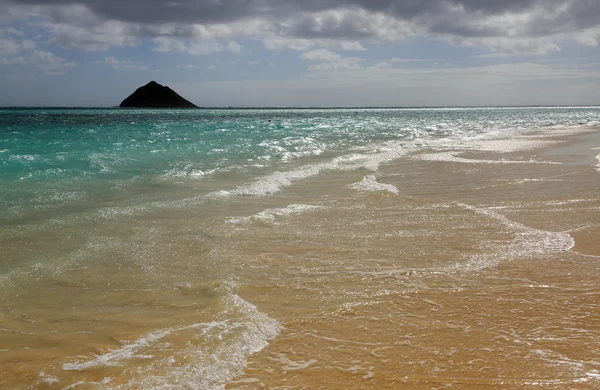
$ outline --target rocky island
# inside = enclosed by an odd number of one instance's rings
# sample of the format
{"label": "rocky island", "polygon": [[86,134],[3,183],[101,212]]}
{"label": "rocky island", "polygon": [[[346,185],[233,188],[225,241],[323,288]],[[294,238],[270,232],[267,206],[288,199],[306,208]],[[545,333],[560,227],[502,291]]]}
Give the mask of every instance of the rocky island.
{"label": "rocky island", "polygon": [[119,107],[124,108],[197,108],[197,106],[187,100],[168,87],[160,84],[152,80],[151,82],[139,88],[122,102]]}

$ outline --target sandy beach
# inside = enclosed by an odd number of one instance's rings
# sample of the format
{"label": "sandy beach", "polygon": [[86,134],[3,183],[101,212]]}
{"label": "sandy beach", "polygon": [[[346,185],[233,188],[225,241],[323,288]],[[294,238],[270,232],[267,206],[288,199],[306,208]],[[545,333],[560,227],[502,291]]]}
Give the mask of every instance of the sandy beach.
{"label": "sandy beach", "polygon": [[481,137],[462,141],[432,140],[427,144],[402,150],[385,145],[370,154],[350,154],[282,172],[267,173],[253,182],[228,173],[201,180],[185,178],[187,187],[168,187],[163,200],[162,181],[138,184],[130,199],[92,198],[88,208],[33,214],[6,224],[1,243],[9,259],[24,265],[4,275],[0,316],[0,388],[113,388],[342,389],[505,388],[592,389],[600,385],[600,262],[600,208],[598,160],[600,128],[580,125],[569,127],[545,127],[504,137]]}
{"label": "sandy beach", "polygon": [[[599,173],[596,166],[600,133],[597,128],[572,128],[551,132],[542,132],[508,140],[486,141],[462,151],[425,152],[396,161],[382,169],[361,196],[343,192],[361,179],[348,174],[333,183],[315,183],[311,189],[322,193],[321,209],[284,222],[274,217],[252,219],[253,231],[241,230],[231,240],[238,243],[234,252],[252,272],[271,274],[273,283],[250,284],[241,294],[281,323],[280,335],[250,360],[243,376],[231,382],[226,388],[348,389],[507,388],[592,389],[600,384],[600,310],[598,299],[600,292],[600,226]],[[326,203],[328,198],[345,198],[345,207],[329,210]]]}

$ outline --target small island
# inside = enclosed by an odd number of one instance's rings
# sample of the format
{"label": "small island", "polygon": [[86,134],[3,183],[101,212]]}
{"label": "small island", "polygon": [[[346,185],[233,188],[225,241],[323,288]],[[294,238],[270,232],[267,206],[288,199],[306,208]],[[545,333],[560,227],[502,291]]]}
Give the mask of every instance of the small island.
{"label": "small island", "polygon": [[157,83],[156,81],[151,81],[151,82],[139,88],[122,102],[119,107],[124,108],[198,108],[194,104],[182,97],[170,88]]}

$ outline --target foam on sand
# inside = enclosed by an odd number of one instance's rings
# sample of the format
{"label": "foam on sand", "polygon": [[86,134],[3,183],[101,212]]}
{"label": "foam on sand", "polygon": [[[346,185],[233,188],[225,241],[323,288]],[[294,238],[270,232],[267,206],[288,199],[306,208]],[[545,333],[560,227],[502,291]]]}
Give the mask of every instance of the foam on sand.
{"label": "foam on sand", "polygon": [[557,141],[541,139],[538,137],[530,137],[522,136],[517,138],[507,139],[497,139],[479,140],[467,145],[466,149],[470,150],[505,153],[526,151],[549,147],[561,143]]}
{"label": "foam on sand", "polygon": [[267,209],[251,216],[243,217],[235,217],[228,220],[229,223],[240,224],[245,224],[257,221],[270,223],[274,223],[277,218],[284,217],[289,215],[300,214],[316,210],[322,209],[325,207],[305,204],[292,204],[284,208],[277,208]]}
{"label": "foam on sand", "polygon": [[369,175],[364,177],[362,181],[354,184],[348,185],[348,189],[349,188],[362,192],[379,192],[386,191],[394,194],[398,194],[399,192],[397,187],[391,184],[378,183],[375,175]]}
{"label": "foam on sand", "polygon": [[503,215],[490,209],[482,208],[462,203],[457,203],[458,206],[475,213],[481,215],[488,217],[497,221],[515,233],[515,238],[506,245],[502,245],[492,252],[479,255],[472,256],[467,264],[468,268],[473,268],[480,269],[496,265],[503,261],[518,258],[525,258],[537,255],[544,255],[569,251],[575,246],[575,241],[568,232],[554,232],[536,229],[508,219]]}
{"label": "foam on sand", "polygon": [[497,160],[475,159],[465,158],[456,156],[456,154],[462,153],[463,151],[457,152],[449,152],[429,153],[416,156],[417,159],[428,161],[451,162],[459,163],[476,164],[560,164],[555,162],[543,162],[531,160],[526,161],[516,160]]}
{"label": "foam on sand", "polygon": [[[471,152],[511,153],[527,151],[544,148],[559,144],[560,141],[544,139],[544,135],[517,135],[510,138],[487,135],[468,139],[454,140],[445,140],[442,142],[433,142],[429,145],[438,151],[415,156],[414,158],[429,161],[437,161],[478,164],[559,164],[555,162],[548,162],[532,160],[512,160],[502,159],[498,160],[480,159],[471,159],[458,156],[460,153]],[[555,136],[555,132],[549,132],[547,136]]]}
{"label": "foam on sand", "polygon": [[[222,389],[226,383],[240,373],[246,365],[247,359],[267,346],[269,341],[277,335],[280,327],[277,321],[258,311],[256,307],[234,294],[228,294],[225,298],[227,308],[217,321],[194,324],[182,327],[157,330],[145,335],[130,343],[89,360],[63,364],[63,370],[86,370],[98,366],[121,366],[126,360],[137,359],[150,359],[150,364],[137,370],[135,378],[125,385],[113,388],[179,388]],[[161,350],[161,346],[170,334],[198,330],[194,340],[187,343],[185,348],[174,349],[171,357],[156,359],[153,353]],[[198,345],[196,341],[204,339],[211,343],[211,346]]]}
{"label": "foam on sand", "polygon": [[[599,155],[595,155],[597,156],[595,157],[598,162],[598,164],[596,166],[596,170],[600,172],[600,154],[597,154]],[[593,148],[593,150],[600,150],[600,147],[595,147],[597,148]]]}

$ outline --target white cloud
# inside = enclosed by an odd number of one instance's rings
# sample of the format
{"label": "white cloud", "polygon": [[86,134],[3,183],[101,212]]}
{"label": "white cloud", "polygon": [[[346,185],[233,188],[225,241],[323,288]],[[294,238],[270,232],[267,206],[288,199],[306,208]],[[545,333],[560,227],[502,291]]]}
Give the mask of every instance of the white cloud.
{"label": "white cloud", "polygon": [[20,57],[4,58],[0,58],[0,64],[5,65],[16,65],[14,64],[26,65],[27,63],[25,57],[21,56]]}
{"label": "white cloud", "polygon": [[268,37],[263,40],[263,44],[266,50],[275,50],[290,49],[299,51],[303,51],[314,47],[317,43],[311,40],[307,39],[296,38],[292,38],[277,36]]}
{"label": "white cloud", "polygon": [[195,55],[200,55],[223,51],[224,49],[222,45],[214,41],[201,41],[199,42],[194,42],[189,45],[186,51],[190,54]]}
{"label": "white cloud", "polygon": [[269,35],[263,38],[263,44],[266,50],[278,50],[289,49],[299,51],[303,51],[317,47],[321,47],[349,51],[364,51],[366,50],[359,41],[354,41],[331,39],[314,39],[296,38],[287,36],[275,35]]}
{"label": "white cloud", "polygon": [[77,65],[53,54],[53,53],[45,51],[35,50],[27,57],[27,63],[36,67],[47,71],[51,71],[55,72],[59,71],[63,71],[66,69],[76,67]]}
{"label": "white cloud", "polygon": [[128,60],[119,60],[113,56],[108,56],[110,57],[105,57],[104,64],[111,66],[113,69],[122,70],[139,70],[143,71],[146,70],[150,70],[151,68],[150,66]]}
{"label": "white cloud", "polygon": [[469,45],[480,44],[485,46],[499,54],[508,54],[513,55],[517,54],[522,55],[545,55],[554,52],[561,52],[559,45],[546,39],[520,39],[498,38],[485,38],[483,39],[467,41],[465,44]]}
{"label": "white cloud", "polygon": [[94,26],[70,25],[69,24],[47,23],[43,25],[51,32],[52,36],[50,42],[63,47],[89,51],[105,51],[112,46],[135,46],[140,43],[140,39],[131,31],[131,27],[124,23],[118,22],[108,21]]}
{"label": "white cloud", "polygon": [[239,53],[243,50],[243,46],[238,43],[234,41],[230,41],[227,45],[227,49],[231,52],[235,53]]}
{"label": "white cloud", "polygon": [[206,69],[210,70],[214,70],[218,68],[216,65],[211,65]]}
{"label": "white cloud", "polygon": [[221,44],[213,40],[198,40],[186,41],[179,39],[164,37],[154,38],[156,46],[153,51],[162,52],[186,52],[193,55],[200,55],[223,51],[226,48]]}
{"label": "white cloud", "polygon": [[154,42],[157,46],[153,50],[157,52],[169,52],[174,51],[179,52],[188,50],[187,44],[181,40],[164,37],[154,38]]}
{"label": "white cloud", "polygon": [[380,62],[370,67],[370,69],[386,69],[391,67],[391,66],[388,62],[382,61],[384,62]]}
{"label": "white cloud", "polygon": [[318,64],[309,66],[307,70],[320,72],[329,71],[354,70],[359,70],[364,68],[361,64],[364,60],[360,58],[356,57],[345,57],[334,61],[325,62]]}
{"label": "white cloud", "polygon": [[53,75],[60,75],[65,74],[68,69],[76,67],[78,65],[68,61],[50,52],[37,50],[31,52],[18,57],[6,58],[0,59],[0,64],[5,65],[17,65],[30,66],[45,71],[46,74]]}
{"label": "white cloud", "polygon": [[582,45],[592,47],[596,47],[600,45],[600,26],[592,28],[583,31],[579,34],[574,37],[575,41]]}
{"label": "white cloud", "polygon": [[342,41],[339,43],[340,49],[348,51],[365,51],[366,49],[362,46],[360,42],[356,41]]}
{"label": "white cloud", "polygon": [[33,50],[36,48],[36,44],[31,40],[26,40],[18,41],[12,38],[0,38],[0,57],[4,57],[11,56],[24,52]]}
{"label": "white cloud", "polygon": [[312,61],[319,61],[324,62],[341,60],[342,56],[336,53],[330,51],[326,49],[317,49],[302,53],[300,56],[301,59]]}
{"label": "white cloud", "polygon": [[436,59],[431,59],[411,58],[406,58],[398,57],[394,57],[389,61],[396,63],[411,63],[422,62],[433,61]]}
{"label": "white cloud", "polygon": [[185,69],[187,70],[196,68],[196,66],[194,65],[188,64],[186,65],[177,65],[177,68],[180,69]]}
{"label": "white cloud", "polygon": [[[33,67],[44,71],[48,74],[54,75],[59,74],[64,74],[67,69],[77,67],[75,63],[66,60],[50,52],[37,49],[36,43],[29,39],[21,40],[16,40],[12,38],[0,38],[0,65],[20,65]],[[2,34],[8,33],[14,35],[19,35],[18,30],[14,30],[3,28]]]}

